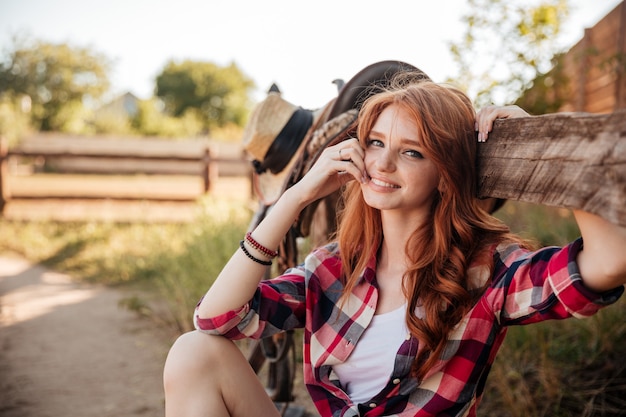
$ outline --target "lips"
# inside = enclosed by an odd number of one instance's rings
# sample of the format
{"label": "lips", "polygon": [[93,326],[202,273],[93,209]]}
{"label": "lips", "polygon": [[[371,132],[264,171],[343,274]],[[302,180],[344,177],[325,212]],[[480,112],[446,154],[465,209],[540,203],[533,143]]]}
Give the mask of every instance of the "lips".
{"label": "lips", "polygon": [[400,186],[390,183],[375,178],[371,178],[370,182],[371,181],[374,185],[380,186],[378,187],[390,188],[395,189],[400,188]]}

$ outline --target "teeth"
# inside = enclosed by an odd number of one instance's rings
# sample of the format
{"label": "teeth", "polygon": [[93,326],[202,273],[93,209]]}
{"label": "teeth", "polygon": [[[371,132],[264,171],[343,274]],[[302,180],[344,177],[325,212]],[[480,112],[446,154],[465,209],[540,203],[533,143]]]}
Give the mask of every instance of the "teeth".
{"label": "teeth", "polygon": [[384,187],[393,188],[399,188],[399,186],[389,183],[373,178],[371,178],[371,182],[372,182],[376,185]]}

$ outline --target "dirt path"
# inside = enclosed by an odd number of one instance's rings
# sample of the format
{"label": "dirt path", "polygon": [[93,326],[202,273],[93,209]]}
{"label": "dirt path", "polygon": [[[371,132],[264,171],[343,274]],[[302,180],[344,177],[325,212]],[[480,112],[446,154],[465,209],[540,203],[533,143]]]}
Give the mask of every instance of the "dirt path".
{"label": "dirt path", "polygon": [[128,294],[120,290],[73,282],[70,277],[32,265],[19,258],[0,256],[0,417],[86,417],[163,416],[162,368],[169,344],[168,337],[157,330],[146,328],[146,319],[140,319],[133,313],[118,306],[118,301]]}
{"label": "dirt path", "polygon": [[[96,285],[78,283],[70,277],[30,263],[20,258],[0,254],[0,417],[150,417],[163,416],[162,368],[170,345],[175,336],[162,329],[149,326],[148,320],[118,306],[120,300],[129,295],[126,291]],[[294,393],[298,399],[285,413],[285,417],[300,417],[316,415],[314,408],[299,378]]]}

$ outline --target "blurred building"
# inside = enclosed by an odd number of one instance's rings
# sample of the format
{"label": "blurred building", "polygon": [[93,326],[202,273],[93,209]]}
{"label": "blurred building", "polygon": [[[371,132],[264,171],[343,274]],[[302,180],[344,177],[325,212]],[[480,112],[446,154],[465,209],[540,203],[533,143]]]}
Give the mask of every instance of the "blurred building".
{"label": "blurred building", "polygon": [[96,116],[102,116],[131,118],[137,114],[138,110],[139,99],[131,93],[127,92],[104,105],[96,110]]}
{"label": "blurred building", "polygon": [[585,29],[583,38],[568,51],[556,59],[554,68],[547,74],[539,76],[534,82],[533,87],[526,91],[517,104],[535,114],[555,112],[573,112],[610,113],[621,108],[626,108],[626,8],[623,1],[592,27]]}

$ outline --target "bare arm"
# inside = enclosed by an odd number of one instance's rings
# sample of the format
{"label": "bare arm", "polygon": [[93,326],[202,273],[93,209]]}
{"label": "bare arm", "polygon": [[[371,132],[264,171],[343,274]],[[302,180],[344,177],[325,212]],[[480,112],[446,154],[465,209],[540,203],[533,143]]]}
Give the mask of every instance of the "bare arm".
{"label": "bare arm", "polygon": [[596,215],[586,212],[574,210],[574,215],[582,235],[584,247],[577,258],[582,280],[589,289],[599,292],[610,290],[626,283],[626,228],[614,224]]}
{"label": "bare arm", "polygon": [[[265,247],[272,249],[276,248],[302,210],[309,204],[331,193],[350,180],[363,178],[365,170],[363,159],[364,153],[356,139],[351,139],[326,149],[308,173],[296,184],[284,192],[265,217],[252,233],[253,238]],[[259,283],[263,278],[267,267],[248,258],[239,248],[225,266],[203,299],[198,309],[199,317],[212,317],[239,308],[251,299]],[[263,260],[261,253],[248,246],[249,252],[256,257]]]}

